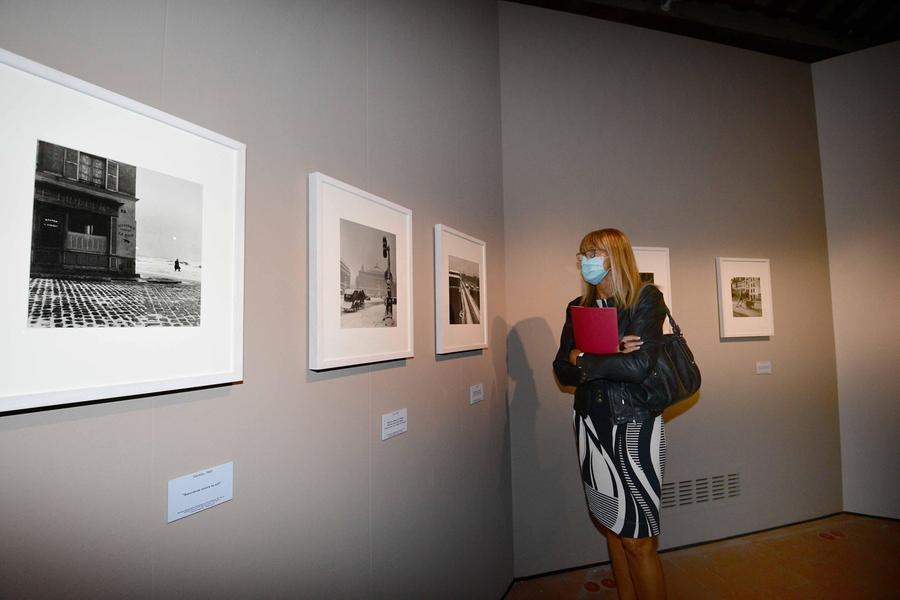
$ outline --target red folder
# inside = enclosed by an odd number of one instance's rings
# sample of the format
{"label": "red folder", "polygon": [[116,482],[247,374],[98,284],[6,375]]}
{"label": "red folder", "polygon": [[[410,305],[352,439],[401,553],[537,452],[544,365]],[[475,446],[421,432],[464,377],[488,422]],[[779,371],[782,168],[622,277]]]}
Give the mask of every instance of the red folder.
{"label": "red folder", "polygon": [[571,311],[576,347],[585,353],[598,354],[606,354],[617,353],[619,344],[617,320],[617,312],[615,308],[599,307],[590,307],[572,306]]}

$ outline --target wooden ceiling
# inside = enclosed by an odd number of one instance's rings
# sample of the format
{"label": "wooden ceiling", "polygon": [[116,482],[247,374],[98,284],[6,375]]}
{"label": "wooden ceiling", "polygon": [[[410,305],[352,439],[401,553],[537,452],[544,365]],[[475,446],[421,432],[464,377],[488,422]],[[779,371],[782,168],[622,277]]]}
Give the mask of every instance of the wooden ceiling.
{"label": "wooden ceiling", "polygon": [[510,0],[515,2],[599,18],[706,40],[810,63],[900,39],[900,0]]}

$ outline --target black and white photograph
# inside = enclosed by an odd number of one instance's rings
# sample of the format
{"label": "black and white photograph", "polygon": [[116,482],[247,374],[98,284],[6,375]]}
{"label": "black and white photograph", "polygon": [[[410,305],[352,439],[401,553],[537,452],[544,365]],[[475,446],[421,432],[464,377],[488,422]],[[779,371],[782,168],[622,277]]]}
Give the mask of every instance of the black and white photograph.
{"label": "black and white photograph", "polygon": [[474,324],[481,324],[479,264],[477,263],[449,254],[448,258],[449,310],[449,321],[451,325]]}
{"label": "black and white photograph", "polygon": [[397,327],[396,313],[397,303],[396,235],[345,219],[340,219],[340,294],[341,328],[354,328]]}
{"label": "black and white photograph", "polygon": [[195,327],[200,325],[202,250],[202,185],[79,149],[39,140],[37,144],[34,190],[28,311],[28,327],[58,328],[103,327]]}
{"label": "black and white photograph", "polygon": [[442,224],[435,224],[434,229],[435,265],[434,269],[435,301],[435,350],[437,354],[447,354],[486,348],[488,344],[487,257],[486,242]]}
{"label": "black and white photograph", "polygon": [[748,338],[774,336],[773,290],[771,273],[769,260],[764,258],[734,258],[716,257],[716,270],[720,331],[721,338]]}
{"label": "black and white photograph", "polygon": [[243,313],[245,144],[52,68],[0,49],[0,134],[5,157],[0,163],[2,219],[6,247],[0,270],[0,352],[5,375],[0,378],[0,410],[13,410],[122,397],[242,381],[243,365]]}
{"label": "black and white photograph", "polygon": [[311,370],[329,369],[413,357],[413,328],[412,211],[383,198],[319,172],[309,173],[308,231],[309,297],[308,365]]}
{"label": "black and white photograph", "polygon": [[732,277],[730,285],[731,290],[732,314],[735,318],[762,317],[762,306],[761,279],[758,277]]}

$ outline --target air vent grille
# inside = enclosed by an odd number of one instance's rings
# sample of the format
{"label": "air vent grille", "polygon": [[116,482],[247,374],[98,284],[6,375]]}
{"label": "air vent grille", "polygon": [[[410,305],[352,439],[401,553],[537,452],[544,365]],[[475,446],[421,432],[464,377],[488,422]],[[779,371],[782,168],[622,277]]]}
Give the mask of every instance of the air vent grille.
{"label": "air vent grille", "polygon": [[720,500],[726,497],[726,492],[725,481],[726,479],[724,475],[717,475],[712,478],[712,494],[713,500]]}
{"label": "air vent grille", "polygon": [[695,503],[699,503],[708,502],[710,499],[710,495],[709,478],[699,478],[694,480],[695,498]]}
{"label": "air vent grille", "polygon": [[739,473],[732,473],[675,482],[663,483],[661,493],[661,508],[677,508],[695,505],[715,503],[741,496],[741,482]]}
{"label": "air vent grille", "polygon": [[678,503],[681,507],[683,505],[693,504],[693,481],[683,481],[678,483]]}

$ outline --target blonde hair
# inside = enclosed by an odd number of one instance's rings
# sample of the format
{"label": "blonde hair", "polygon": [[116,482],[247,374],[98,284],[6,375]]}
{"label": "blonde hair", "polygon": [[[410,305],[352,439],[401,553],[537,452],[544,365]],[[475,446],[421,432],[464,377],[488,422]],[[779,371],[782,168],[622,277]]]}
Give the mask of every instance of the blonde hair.
{"label": "blonde hair", "polygon": [[[598,249],[606,251],[609,257],[610,265],[610,271],[606,278],[610,281],[610,287],[617,306],[621,309],[632,308],[637,301],[641,286],[640,274],[637,267],[631,243],[626,234],[616,229],[608,228],[593,231],[585,235],[580,243],[579,252],[583,253],[593,249]],[[584,282],[584,291],[581,302],[581,306],[594,306],[599,296],[596,286]]]}

